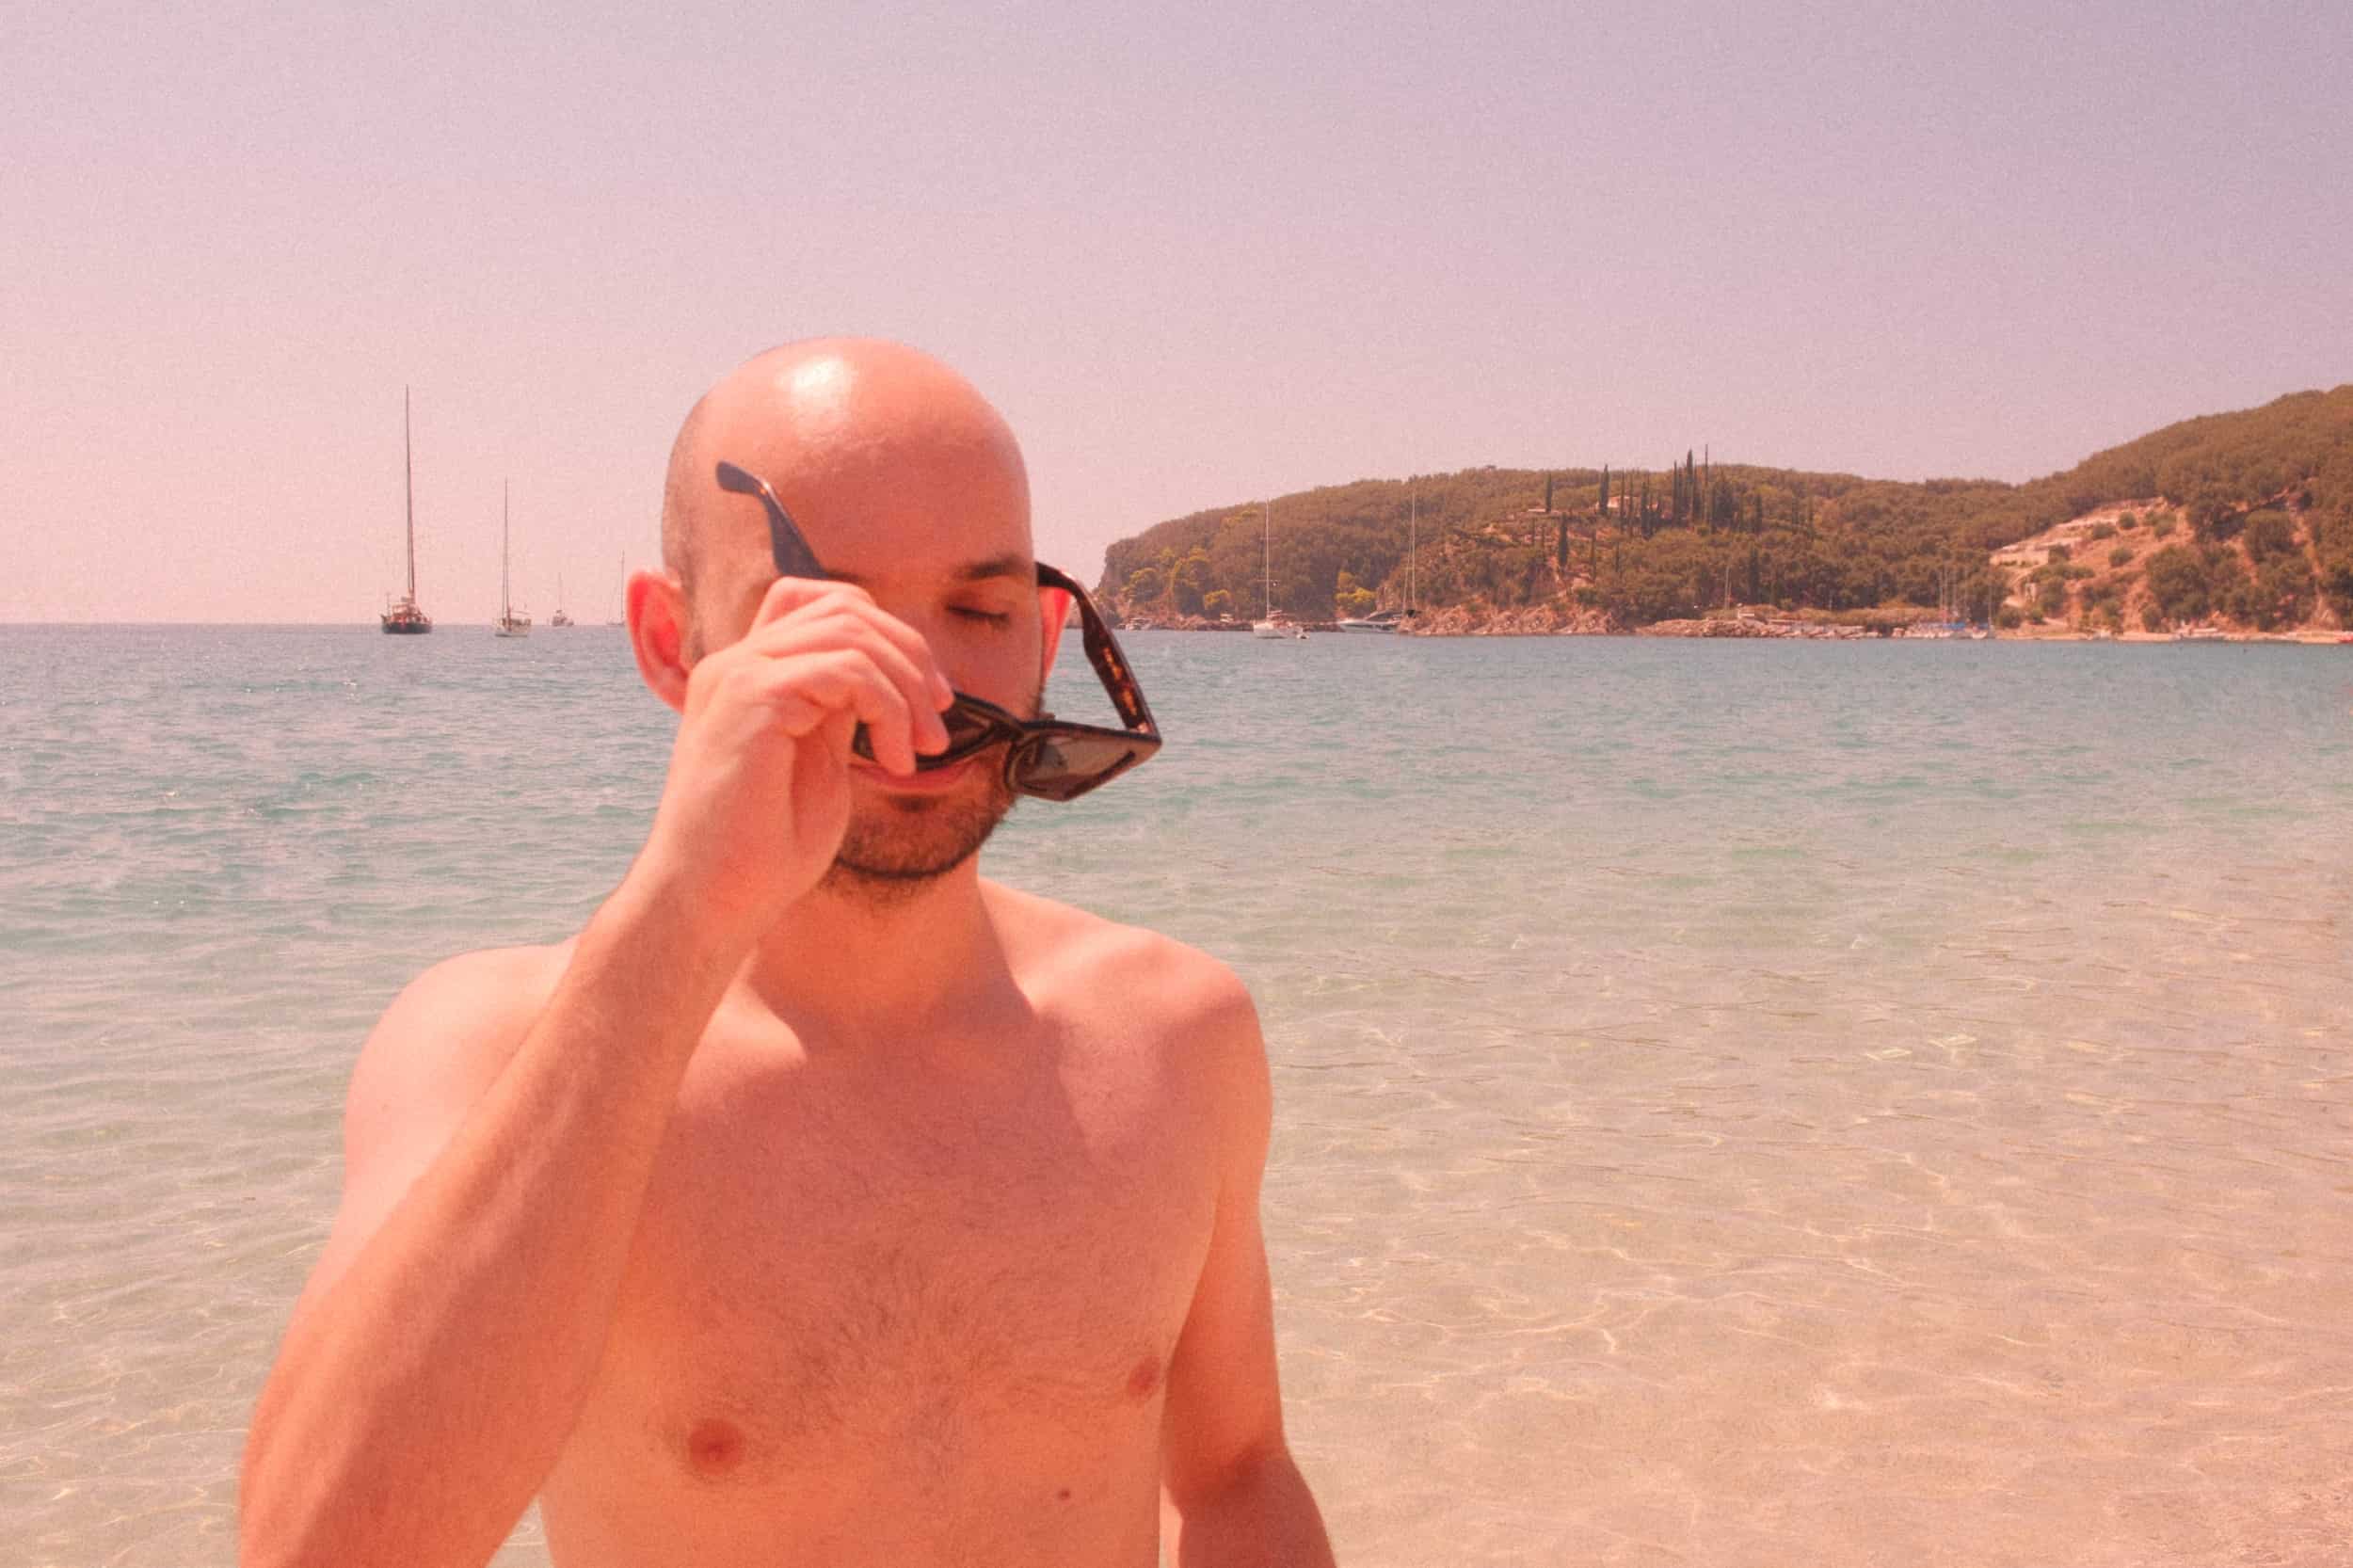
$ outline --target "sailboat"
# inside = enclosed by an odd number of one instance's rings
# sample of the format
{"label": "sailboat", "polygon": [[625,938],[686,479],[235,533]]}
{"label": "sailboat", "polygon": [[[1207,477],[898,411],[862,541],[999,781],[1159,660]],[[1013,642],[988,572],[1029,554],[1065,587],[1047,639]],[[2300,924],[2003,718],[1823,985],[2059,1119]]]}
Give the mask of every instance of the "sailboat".
{"label": "sailboat", "polygon": [[529,635],[532,624],[528,616],[516,614],[511,603],[510,591],[508,495],[506,487],[503,483],[502,503],[502,612],[494,626],[494,635],[501,637],[524,637]]}
{"label": "sailboat", "polygon": [[1281,640],[1292,638],[1294,630],[1275,617],[1272,605],[1271,546],[1271,504],[1262,504],[1262,553],[1263,559],[1265,616],[1252,624],[1254,637]]}
{"label": "sailboat", "polygon": [[562,576],[559,571],[558,595],[557,606],[549,621],[550,629],[571,628],[575,623],[563,608],[564,596]]}
{"label": "sailboat", "polygon": [[414,545],[412,449],[410,437],[408,388],[404,387],[404,455],[407,579],[406,593],[396,601],[390,603],[380,616],[380,630],[387,634],[423,634],[431,632],[434,624],[417,604]]}

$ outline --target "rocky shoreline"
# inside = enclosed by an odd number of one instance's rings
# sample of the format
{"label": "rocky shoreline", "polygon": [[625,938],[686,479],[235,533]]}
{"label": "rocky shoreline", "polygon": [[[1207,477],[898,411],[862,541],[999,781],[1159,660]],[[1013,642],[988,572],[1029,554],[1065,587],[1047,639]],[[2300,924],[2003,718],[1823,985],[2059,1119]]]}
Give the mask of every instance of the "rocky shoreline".
{"label": "rocky shoreline", "polygon": [[1425,611],[1401,631],[1417,636],[1516,636],[1622,634],[1627,630],[1605,610],[1546,603],[1499,611],[1459,606]]}
{"label": "rocky shoreline", "polygon": [[[1553,603],[1502,610],[1458,606],[1428,611],[1396,630],[1400,635],[1434,637],[1635,635],[1654,637],[1832,640],[1950,636],[1948,632],[1929,631],[1932,612],[1870,612],[1858,621],[1804,620],[1746,613],[1707,617],[1667,620],[1628,628],[1603,611]],[[1251,623],[1168,614],[1122,616],[1121,629],[1248,633]],[[1996,633],[2000,640],[2166,642],[2176,640],[2170,632],[2103,634],[2053,626],[2031,626]],[[2216,641],[2332,644],[2353,641],[2353,637],[2330,628],[2309,627],[2271,633],[2229,632],[2211,638]],[[1289,623],[1318,634],[1341,631],[1337,621]]]}
{"label": "rocky shoreline", "polygon": [[1719,638],[1779,638],[1821,640],[1849,640],[1891,633],[1877,632],[1865,626],[1743,617],[1732,618],[1684,619],[1657,622],[1638,629],[1637,635]]}
{"label": "rocky shoreline", "polygon": [[[1397,628],[1397,634],[1430,637],[1644,635],[1695,637],[1849,638],[1874,634],[1874,628],[1744,616],[1665,621],[1629,628],[1603,610],[1549,603],[1502,610],[1460,605],[1427,611]],[[1162,613],[1123,616],[1119,624],[1127,630],[1249,632],[1250,623]],[[1297,624],[1313,632],[1337,632],[1337,622],[1306,622]]]}

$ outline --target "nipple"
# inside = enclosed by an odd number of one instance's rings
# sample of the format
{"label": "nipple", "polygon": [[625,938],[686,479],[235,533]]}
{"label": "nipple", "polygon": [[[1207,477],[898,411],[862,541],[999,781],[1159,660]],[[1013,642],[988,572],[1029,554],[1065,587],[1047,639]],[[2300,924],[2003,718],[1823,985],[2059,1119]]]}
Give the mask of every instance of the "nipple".
{"label": "nipple", "polygon": [[705,1480],[721,1479],[735,1469],[743,1460],[746,1445],[744,1435],[740,1428],[724,1419],[708,1418],[696,1425],[687,1438],[687,1458],[690,1468]]}

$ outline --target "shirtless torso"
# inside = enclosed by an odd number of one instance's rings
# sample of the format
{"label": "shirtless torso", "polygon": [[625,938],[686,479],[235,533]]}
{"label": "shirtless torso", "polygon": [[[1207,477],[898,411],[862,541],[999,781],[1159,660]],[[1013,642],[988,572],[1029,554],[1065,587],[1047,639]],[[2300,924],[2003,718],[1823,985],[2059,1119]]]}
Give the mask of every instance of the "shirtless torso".
{"label": "shirtless torso", "polygon": [[[774,1564],[781,1540],[824,1564],[948,1561],[1153,1563],[1164,1382],[1209,1244],[1217,1196],[1236,992],[1217,966],[1172,942],[998,888],[987,888],[1010,970],[957,1033],[913,1041],[834,1041],[795,1028],[741,987],[721,1002],[686,1072],[646,1196],[595,1386],[540,1496],[552,1549],[566,1568],[662,1562]],[[568,949],[479,954],[453,968],[509,1000],[546,994]]]}
{"label": "shirtless torso", "polygon": [[[1162,1381],[1207,1252],[1216,1193],[1217,1087],[1186,1054],[1207,1020],[1183,1017],[1162,943],[1010,895],[996,901],[1015,936],[1013,982],[966,1038],[895,1043],[833,1057],[750,1007],[727,1010],[688,1077],[624,1288],[603,1383],[547,1494],[548,1525],[558,1540],[639,1544],[648,1519],[692,1517],[699,1562],[764,1561],[781,1523],[828,1562],[904,1562],[968,1554],[977,1560],[1150,1561],[1158,1514],[1158,1426]],[[628,1509],[622,1475],[634,1473],[654,1508]]]}
{"label": "shirtless torso", "polygon": [[[471,954],[430,969],[397,999],[360,1056],[346,1107],[344,1204],[257,1407],[245,1464],[240,1545],[246,1564],[478,1568],[536,1496],[558,1568],[988,1563],[1151,1568],[1171,1528],[1181,1564],[1329,1564],[1320,1518],[1284,1443],[1258,1196],[1270,1120],[1265,1056],[1248,995],[1224,967],[1175,942],[980,880],[972,854],[1008,801],[979,760],[914,776],[952,686],[1020,712],[1052,657],[1054,628],[1028,583],[1026,485],[1002,424],[959,378],[905,349],[854,342],[795,346],[752,361],[699,406],[675,453],[664,540],[681,569],[631,584],[631,634],[647,681],[683,715],[655,827],[630,875],[570,942]],[[794,508],[860,523],[808,531],[841,584],[776,577],[741,511],[672,539],[680,483],[722,445],[790,476]],[[878,760],[850,752],[862,721]]]}

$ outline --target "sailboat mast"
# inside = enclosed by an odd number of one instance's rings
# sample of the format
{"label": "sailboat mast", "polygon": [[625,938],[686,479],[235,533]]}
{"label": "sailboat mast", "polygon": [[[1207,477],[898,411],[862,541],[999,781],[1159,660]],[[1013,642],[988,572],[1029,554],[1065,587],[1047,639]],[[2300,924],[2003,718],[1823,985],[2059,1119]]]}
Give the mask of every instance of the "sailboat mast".
{"label": "sailboat mast", "polygon": [[409,389],[404,385],[404,471],[407,570],[407,598],[413,604],[416,595],[414,551],[413,499],[413,469],[409,409]]}
{"label": "sailboat mast", "polygon": [[508,483],[503,480],[502,497],[502,622],[511,618],[509,578]]}
{"label": "sailboat mast", "polygon": [[1417,602],[1417,489],[1409,490],[1410,518],[1409,528],[1409,577],[1408,614],[1413,613]]}
{"label": "sailboat mast", "polygon": [[1264,503],[1262,506],[1262,559],[1263,580],[1262,589],[1266,616],[1271,619],[1272,616],[1271,539],[1271,503]]}

